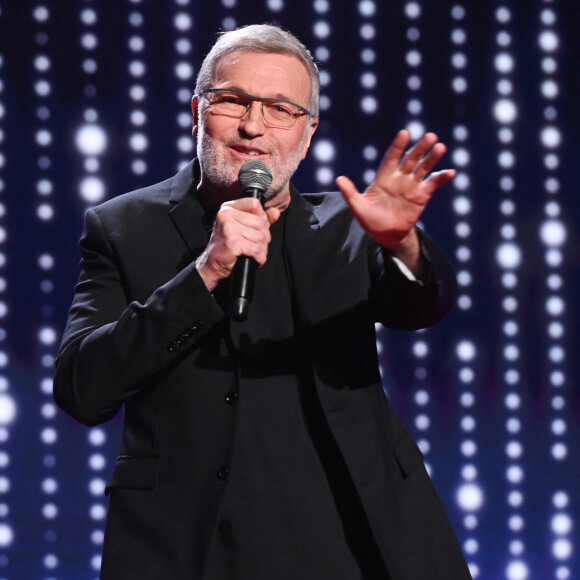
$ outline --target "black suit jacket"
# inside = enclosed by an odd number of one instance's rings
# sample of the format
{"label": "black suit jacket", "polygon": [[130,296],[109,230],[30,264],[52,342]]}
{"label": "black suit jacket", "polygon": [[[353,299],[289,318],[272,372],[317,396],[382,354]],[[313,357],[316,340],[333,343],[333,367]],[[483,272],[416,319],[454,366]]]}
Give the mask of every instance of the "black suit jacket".
{"label": "black suit jacket", "polygon": [[[56,402],[77,420],[91,426],[109,420],[124,406],[124,426],[120,453],[106,490],[111,496],[101,576],[107,580],[202,579],[205,552],[213,534],[224,481],[221,465],[226,463],[231,447],[235,409],[218,419],[207,412],[225,395],[205,383],[200,347],[225,319],[225,313],[205,287],[192,262],[207,244],[207,231],[202,222],[203,209],[195,193],[195,162],[169,180],[113,199],[87,212],[85,230],[81,239],[81,272],[57,361],[54,391]],[[469,578],[466,563],[424,467],[420,451],[397,418],[383,392],[376,353],[375,321],[397,329],[415,329],[434,324],[453,306],[455,275],[434,243],[422,233],[423,246],[433,265],[425,283],[409,281],[384,251],[361,230],[338,193],[301,196],[293,189],[287,224],[293,239],[287,256],[293,288],[298,333],[309,360],[313,383],[327,422],[347,466],[392,580],[460,580]]]}

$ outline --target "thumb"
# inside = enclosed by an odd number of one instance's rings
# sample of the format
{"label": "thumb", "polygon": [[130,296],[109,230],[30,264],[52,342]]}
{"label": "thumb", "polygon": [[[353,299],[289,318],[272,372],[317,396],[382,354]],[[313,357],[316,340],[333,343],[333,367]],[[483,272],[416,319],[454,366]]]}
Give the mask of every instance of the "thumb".
{"label": "thumb", "polygon": [[354,211],[357,205],[360,195],[358,190],[352,181],[348,177],[344,176],[340,176],[336,179],[336,183],[348,205]]}
{"label": "thumb", "polygon": [[270,226],[277,222],[281,214],[280,210],[276,207],[272,207],[265,210],[269,223]]}

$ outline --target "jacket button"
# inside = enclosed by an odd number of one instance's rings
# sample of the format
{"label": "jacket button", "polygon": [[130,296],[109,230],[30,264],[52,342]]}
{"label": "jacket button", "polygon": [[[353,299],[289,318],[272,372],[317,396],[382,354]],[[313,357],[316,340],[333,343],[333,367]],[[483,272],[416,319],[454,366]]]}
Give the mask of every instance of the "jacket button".
{"label": "jacket button", "polygon": [[167,345],[167,350],[172,353],[176,352],[179,348],[181,343],[180,342],[176,340],[177,341],[173,341]]}
{"label": "jacket button", "polygon": [[237,401],[238,397],[238,393],[235,391],[228,391],[224,396],[226,403],[230,405],[234,405]]}
{"label": "jacket button", "polygon": [[227,479],[229,472],[229,468],[226,466],[221,466],[216,473],[216,477],[221,481],[225,481]]}

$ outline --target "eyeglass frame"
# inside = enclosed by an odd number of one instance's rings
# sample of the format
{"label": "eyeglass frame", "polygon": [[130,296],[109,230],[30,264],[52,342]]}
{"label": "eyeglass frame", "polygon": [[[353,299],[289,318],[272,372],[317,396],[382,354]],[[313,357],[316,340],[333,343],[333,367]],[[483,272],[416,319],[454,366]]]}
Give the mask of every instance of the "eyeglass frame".
{"label": "eyeglass frame", "polygon": [[[261,108],[263,121],[271,126],[286,129],[293,128],[299,117],[306,116],[311,117],[311,113],[304,107],[286,99],[270,97],[258,97],[237,89],[232,89],[223,87],[225,88],[212,88],[204,89],[199,93],[198,98],[199,98],[209,93],[212,94],[217,94],[221,92],[227,92],[248,98],[250,102],[248,104],[244,113],[239,116],[240,117],[234,116],[231,117],[241,119],[247,114],[254,101],[263,103]],[[268,102],[279,102],[292,105],[298,108],[299,112],[292,114],[294,121],[292,125],[286,127],[269,122],[264,115],[264,103]]]}

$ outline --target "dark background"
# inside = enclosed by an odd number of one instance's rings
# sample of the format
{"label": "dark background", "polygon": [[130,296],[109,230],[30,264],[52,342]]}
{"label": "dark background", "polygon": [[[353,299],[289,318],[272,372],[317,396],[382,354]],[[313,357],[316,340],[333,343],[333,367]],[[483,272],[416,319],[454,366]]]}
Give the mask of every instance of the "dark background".
{"label": "dark background", "polygon": [[[385,388],[423,451],[435,485],[448,511],[476,579],[563,580],[578,578],[579,427],[578,282],[579,72],[580,5],[574,0],[466,2],[315,0],[138,1],[0,0],[0,579],[85,579],[97,578],[106,504],[102,491],[116,452],[121,418],[91,430],[77,424],[55,408],[51,396],[52,364],[78,272],[78,240],[85,210],[92,203],[168,177],[193,155],[187,116],[197,68],[219,29],[256,22],[276,22],[293,31],[313,52],[324,75],[322,96],[328,100],[309,155],[294,179],[303,192],[335,187],[318,173],[349,175],[362,189],[398,128],[419,126],[437,132],[450,150],[441,166],[456,166],[461,176],[436,195],[424,215],[423,227],[440,242],[461,277],[459,304],[449,317],[428,332],[406,333],[378,330]],[[95,155],[77,146],[78,131],[87,124],[103,129],[107,146]],[[102,198],[86,200],[80,183],[91,174],[104,186]],[[497,118],[494,106],[505,97],[518,108],[514,120]],[[507,242],[520,253],[516,264],[498,261],[498,251]],[[540,230],[548,218],[564,237],[547,244]],[[142,152],[130,147],[132,134],[144,135],[148,145]],[[369,114],[360,110],[363,97],[374,97],[379,107]],[[546,142],[540,137],[547,126],[558,132],[558,142]],[[364,72],[375,74],[376,85],[363,88],[360,79]],[[190,63],[192,74],[176,77],[177,63]],[[144,99],[137,102],[129,96],[136,85],[145,89]],[[144,112],[145,122],[139,127],[130,118],[135,109]],[[550,97],[541,90],[547,80],[559,89]],[[333,157],[320,156],[322,144],[333,145]],[[141,76],[131,73],[130,62],[144,64]],[[363,62],[363,50],[373,50],[374,60]],[[542,34],[551,34],[556,44],[542,44]],[[421,57],[415,66],[407,58],[412,50]],[[496,63],[503,54],[509,60],[506,70]],[[454,90],[457,77],[463,79],[465,90]],[[506,151],[512,160],[501,164]]]}

